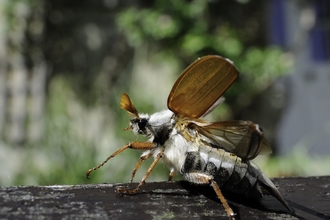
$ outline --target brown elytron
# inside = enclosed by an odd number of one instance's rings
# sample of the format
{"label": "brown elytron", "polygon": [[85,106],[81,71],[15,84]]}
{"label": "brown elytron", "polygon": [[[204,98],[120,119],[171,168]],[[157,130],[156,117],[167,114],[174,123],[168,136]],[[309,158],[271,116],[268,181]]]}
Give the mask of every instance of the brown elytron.
{"label": "brown elytron", "polygon": [[186,68],[186,69],[180,76],[175,83],[169,95],[167,103],[169,109],[179,115],[194,118],[199,118],[213,105],[238,77],[238,72],[231,62],[219,56],[206,56],[199,59]]}

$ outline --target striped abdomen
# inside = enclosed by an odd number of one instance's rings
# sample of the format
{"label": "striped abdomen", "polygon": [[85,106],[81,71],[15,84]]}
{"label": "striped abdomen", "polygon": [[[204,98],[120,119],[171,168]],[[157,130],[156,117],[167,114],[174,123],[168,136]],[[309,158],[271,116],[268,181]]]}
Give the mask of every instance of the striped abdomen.
{"label": "striped abdomen", "polygon": [[290,209],[275,186],[267,176],[261,172],[257,166],[251,162],[244,162],[238,157],[219,148],[201,146],[198,152],[187,152],[185,161],[181,171],[181,175],[188,177],[187,174],[196,172],[212,176],[213,178],[221,189],[245,196],[247,198],[254,199],[259,201],[263,196],[263,194],[268,194],[272,195],[282,203],[286,207],[290,210]]}

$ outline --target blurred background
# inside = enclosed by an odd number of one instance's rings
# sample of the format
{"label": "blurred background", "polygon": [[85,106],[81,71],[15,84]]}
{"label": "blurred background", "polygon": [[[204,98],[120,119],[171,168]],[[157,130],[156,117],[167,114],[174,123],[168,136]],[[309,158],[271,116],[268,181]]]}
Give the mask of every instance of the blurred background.
{"label": "blurred background", "polygon": [[[109,161],[103,168],[91,174],[90,181],[85,178],[85,171],[97,165],[117,149],[131,141],[144,140],[123,129],[128,126],[130,117],[119,106],[120,95],[125,92],[130,95],[139,112],[151,113],[167,108],[166,103],[170,89],[181,72],[200,56],[215,54],[230,58],[241,72],[239,78],[225,94],[226,101],[209,116],[209,120],[225,120],[234,119],[249,120],[261,125],[273,149],[272,156],[260,156],[255,161],[268,176],[295,176],[330,175],[330,85],[330,2],[326,0],[256,0],[252,1],[246,0],[138,0],[0,0],[0,185],[26,185],[107,183],[127,182],[141,152],[128,150]],[[160,163],[150,177],[149,181],[167,180],[169,171]],[[146,161],[137,173],[135,181],[139,181],[152,160]]]}

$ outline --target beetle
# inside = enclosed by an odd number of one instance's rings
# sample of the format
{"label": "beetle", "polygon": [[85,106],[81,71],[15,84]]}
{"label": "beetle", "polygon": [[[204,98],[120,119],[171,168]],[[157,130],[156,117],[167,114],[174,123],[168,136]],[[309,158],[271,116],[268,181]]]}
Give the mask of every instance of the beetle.
{"label": "beetle", "polygon": [[239,73],[232,61],[221,56],[209,55],[198,59],[186,68],[176,81],[168,97],[167,103],[168,109],[150,115],[139,113],[127,93],[122,94],[120,102],[120,108],[124,109],[133,117],[130,121],[130,126],[125,130],[131,130],[136,134],[145,136],[149,141],[139,142],[134,141],[124,146],[111,155],[102,163],[86,172],[87,179],[90,173],[101,167],[110,159],[127,149],[144,150],[132,173],[130,183],[143,161],[151,157],[155,158],[135,190],[122,188],[118,192],[125,194],[135,194],[145,182],[155,166],[159,161],[163,161],[170,169],[169,180],[177,173],[181,174],[185,180],[197,184],[207,184],[211,186],[223,205],[230,219],[234,219],[235,215],[222,193],[223,189],[249,198],[260,200],[264,194],[271,194],[290,211],[292,210],[285,201],[276,187],[272,182],[251,160],[260,154],[270,153],[271,149],[258,125],[248,121],[233,120],[229,121],[211,122],[202,119],[224,100],[222,96],[238,77]]}

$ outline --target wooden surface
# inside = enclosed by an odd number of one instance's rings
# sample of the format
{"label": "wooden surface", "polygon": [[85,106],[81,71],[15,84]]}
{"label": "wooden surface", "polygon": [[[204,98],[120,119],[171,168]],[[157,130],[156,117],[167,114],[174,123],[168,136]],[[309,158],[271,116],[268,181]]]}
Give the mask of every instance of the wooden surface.
{"label": "wooden surface", "polygon": [[[143,186],[139,194],[133,195],[121,195],[115,192],[118,187],[135,187],[137,184],[99,184],[75,185],[29,186],[0,187],[0,219],[136,219],[228,219],[222,205],[216,198],[209,186],[196,186],[184,181],[168,182],[148,183]],[[226,195],[229,202],[229,204],[237,215],[236,219],[330,219],[330,176],[323,177],[295,178],[281,178],[273,180],[286,200],[295,210],[295,214],[289,214],[277,200],[270,196],[265,196],[261,204],[256,204],[249,201],[243,201],[239,198]]]}

